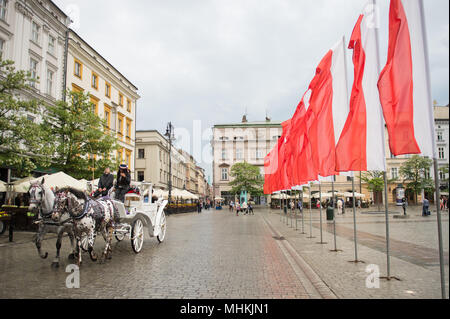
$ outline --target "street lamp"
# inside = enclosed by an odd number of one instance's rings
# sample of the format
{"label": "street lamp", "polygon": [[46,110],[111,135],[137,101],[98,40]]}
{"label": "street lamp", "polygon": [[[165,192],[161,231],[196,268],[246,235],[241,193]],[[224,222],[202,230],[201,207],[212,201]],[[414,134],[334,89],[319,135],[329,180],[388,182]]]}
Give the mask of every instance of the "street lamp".
{"label": "street lamp", "polygon": [[171,122],[170,121],[167,125],[165,136],[168,138],[169,144],[169,177],[168,186],[169,190],[168,199],[169,204],[170,204],[172,195],[172,167],[171,155],[172,141],[175,140],[174,133],[174,128]]}

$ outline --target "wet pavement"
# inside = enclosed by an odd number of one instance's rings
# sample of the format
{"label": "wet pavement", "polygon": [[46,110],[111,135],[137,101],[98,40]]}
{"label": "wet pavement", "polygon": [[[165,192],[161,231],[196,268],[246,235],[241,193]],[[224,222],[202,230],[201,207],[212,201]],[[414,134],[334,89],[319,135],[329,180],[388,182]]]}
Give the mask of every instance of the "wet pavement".
{"label": "wet pavement", "polygon": [[[121,242],[114,241],[112,259],[103,264],[92,262],[85,253],[80,272],[80,288],[66,288],[66,280],[69,274],[64,271],[72,262],[66,258],[70,252],[69,240],[65,236],[61,253],[61,265],[57,270],[50,267],[55,251],[55,238],[51,237],[43,242],[43,250],[49,252],[49,258],[43,261],[38,256],[30,233],[16,233],[15,242],[9,245],[6,235],[0,236],[0,298],[223,298],[439,298],[440,294],[435,217],[424,219],[414,214],[407,220],[391,220],[392,273],[402,281],[381,282],[379,289],[368,289],[365,284],[367,276],[366,267],[369,263],[379,265],[382,276],[385,266],[384,219],[382,215],[366,215],[358,213],[358,223],[359,255],[366,263],[349,263],[353,256],[353,228],[351,211],[344,216],[337,216],[337,243],[342,252],[332,253],[333,243],[332,229],[323,216],[323,237],[327,244],[319,244],[319,215],[317,210],[313,210],[312,222],[313,238],[309,238],[309,211],[305,211],[304,222],[306,234],[301,234],[301,219],[298,220],[298,230],[282,221],[278,211],[257,208],[254,216],[237,216],[227,211],[204,211],[200,214],[193,213],[168,216],[166,240],[160,245],[156,238],[146,237],[141,254],[136,254],[132,251],[129,239]],[[444,248],[448,269],[448,213],[443,215],[444,237],[447,237]],[[104,240],[99,236],[95,246],[97,253],[103,248]]]}

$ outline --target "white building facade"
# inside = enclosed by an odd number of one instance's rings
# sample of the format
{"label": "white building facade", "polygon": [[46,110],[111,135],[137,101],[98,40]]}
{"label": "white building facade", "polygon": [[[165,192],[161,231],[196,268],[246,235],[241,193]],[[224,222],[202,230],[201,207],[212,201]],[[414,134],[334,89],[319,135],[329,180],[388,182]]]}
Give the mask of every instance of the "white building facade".
{"label": "white building facade", "polygon": [[38,1],[10,0],[0,0],[0,51],[3,60],[14,60],[16,70],[30,71],[33,78],[38,80],[30,91],[20,92],[20,99],[39,99],[49,104],[62,99],[64,88],[63,82],[64,74],[65,41],[66,33],[70,20],[53,2],[48,0]]}

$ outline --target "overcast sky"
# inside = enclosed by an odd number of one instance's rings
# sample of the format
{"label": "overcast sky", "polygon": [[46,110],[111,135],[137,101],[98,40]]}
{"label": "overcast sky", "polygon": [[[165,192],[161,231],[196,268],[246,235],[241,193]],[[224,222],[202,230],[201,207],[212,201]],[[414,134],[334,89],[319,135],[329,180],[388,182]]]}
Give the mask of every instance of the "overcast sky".
{"label": "overcast sky", "polygon": [[[285,120],[290,118],[314,74],[316,65],[333,44],[345,35],[347,43],[358,16],[367,2],[366,0],[176,0],[132,0],[128,1],[110,0],[53,0],[57,5],[72,16],[75,22],[73,29],[91,45],[134,84],[139,88],[137,129],[156,129],[164,133],[167,122],[171,121],[175,126],[192,130],[193,120],[202,120],[202,130],[219,123],[239,122],[246,110],[250,121],[264,120],[267,111],[272,120]],[[433,97],[441,105],[449,104],[449,0],[424,0],[430,55],[432,90]],[[387,50],[389,0],[379,0],[381,64],[385,65]],[[347,52],[349,72],[352,75],[351,51]],[[207,170],[210,175],[210,165],[202,163]]]}

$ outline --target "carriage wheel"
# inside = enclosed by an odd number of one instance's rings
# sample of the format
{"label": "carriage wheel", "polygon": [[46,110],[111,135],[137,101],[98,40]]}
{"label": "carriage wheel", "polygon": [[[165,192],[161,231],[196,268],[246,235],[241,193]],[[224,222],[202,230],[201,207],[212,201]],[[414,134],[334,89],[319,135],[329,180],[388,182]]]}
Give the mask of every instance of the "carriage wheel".
{"label": "carriage wheel", "polygon": [[164,212],[163,210],[160,221],[160,226],[159,224],[161,231],[157,238],[159,242],[159,243],[163,242],[164,238],[165,238],[166,230],[166,217]]}
{"label": "carriage wheel", "polygon": [[85,233],[81,238],[81,249],[85,252],[87,252],[89,247],[88,238],[88,237]]}
{"label": "carriage wheel", "polygon": [[143,245],[144,239],[144,225],[141,219],[137,218],[133,223],[131,233],[131,244],[132,248],[135,253],[139,253],[141,250]]}

